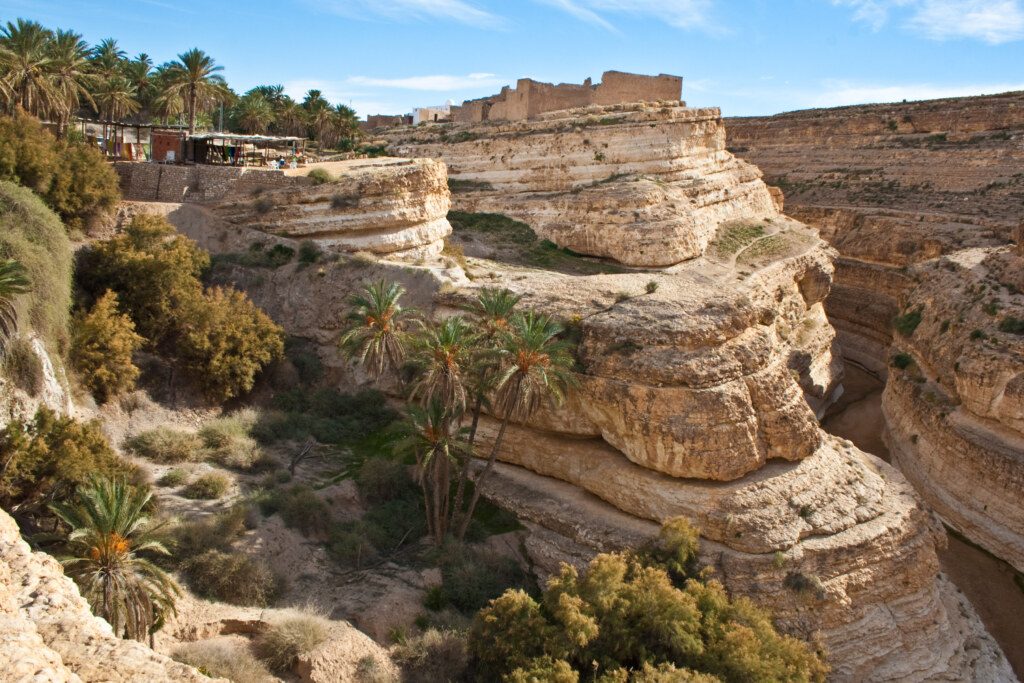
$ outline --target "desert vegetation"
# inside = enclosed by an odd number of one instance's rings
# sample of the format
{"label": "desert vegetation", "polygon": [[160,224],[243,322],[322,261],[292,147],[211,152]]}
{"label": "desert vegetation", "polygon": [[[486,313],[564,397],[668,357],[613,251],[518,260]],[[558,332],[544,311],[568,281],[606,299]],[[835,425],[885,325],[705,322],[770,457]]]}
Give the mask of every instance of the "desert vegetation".
{"label": "desert vegetation", "polygon": [[106,122],[155,123],[180,123],[188,126],[188,131],[212,127],[214,109],[226,106],[226,122],[232,131],[310,136],[323,147],[350,149],[359,139],[356,115],[346,104],[331,105],[319,90],[310,90],[301,103],[286,95],[281,85],[256,86],[238,97],[222,76],[223,69],[212,56],[197,47],[181,53],[173,60],[157,66],[144,52],[131,59],[112,37],[91,46],[78,33],[68,30],[52,30],[34,21],[17,19],[0,28],[0,103],[9,111],[19,108],[36,117],[55,122],[58,132],[65,133],[75,115],[86,115]]}

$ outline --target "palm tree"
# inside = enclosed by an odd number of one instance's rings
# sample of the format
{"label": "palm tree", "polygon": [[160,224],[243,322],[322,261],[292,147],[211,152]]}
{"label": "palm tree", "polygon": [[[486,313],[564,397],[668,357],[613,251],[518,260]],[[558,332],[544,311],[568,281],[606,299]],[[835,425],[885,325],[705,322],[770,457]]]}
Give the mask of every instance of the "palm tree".
{"label": "palm tree", "polygon": [[120,73],[122,65],[127,57],[127,53],[119,47],[116,40],[108,37],[95,46],[92,52],[91,64],[94,71],[103,79],[108,79]]}
{"label": "palm tree", "polygon": [[140,104],[136,97],[137,92],[134,85],[124,75],[116,74],[103,81],[94,94],[94,100],[103,120],[104,138],[107,138],[107,122],[120,120],[140,110]]}
{"label": "palm tree", "polygon": [[482,491],[482,484],[493,468],[510,420],[526,421],[546,400],[559,405],[564,399],[565,393],[576,381],[572,371],[575,361],[568,344],[557,337],[564,329],[547,316],[530,311],[512,317],[509,331],[501,335],[498,341],[497,352],[501,365],[495,377],[495,412],[503,419],[484,470],[475,478],[473,495],[459,526],[458,536],[460,540],[464,537]]}
{"label": "palm tree", "polygon": [[141,107],[148,109],[152,102],[154,95],[154,84],[151,73],[153,64],[151,59],[146,53],[141,53],[133,60],[128,60],[122,63],[122,73],[134,88]]}
{"label": "palm tree", "polygon": [[120,481],[96,480],[80,490],[75,503],[50,506],[54,513],[72,529],[67,541],[69,555],[61,560],[67,572],[76,582],[96,615],[106,619],[119,636],[142,641],[162,623],[164,615],[174,612],[174,600],[181,591],[167,574],[145,557],[141,553],[169,554],[168,550],[155,536],[158,526],[153,526],[145,512],[153,494]]}
{"label": "palm tree", "polygon": [[224,101],[229,95],[227,84],[218,73],[223,70],[222,66],[216,65],[213,59],[200,49],[194,48],[178,56],[178,61],[171,63],[169,71],[169,90],[180,94],[185,104],[185,109],[188,113],[189,133],[195,133],[197,111],[211,107],[216,103]]}
{"label": "palm tree", "polygon": [[289,97],[285,96],[276,112],[275,125],[275,129],[278,134],[294,136],[307,136],[307,129],[305,121],[305,112],[300,104],[296,102]]}
{"label": "palm tree", "polygon": [[96,106],[89,90],[96,80],[90,70],[89,56],[90,52],[88,45],[79,34],[70,31],[58,30],[50,44],[49,55],[51,62],[51,83],[57,95],[52,114],[58,124],[59,131],[63,134],[72,116],[82,105],[83,101],[92,106]]}
{"label": "palm tree", "polygon": [[275,117],[272,105],[261,94],[250,91],[236,102],[232,110],[231,115],[237,125],[244,133],[265,133],[270,125],[274,122]]}
{"label": "palm tree", "polygon": [[8,22],[0,32],[0,70],[3,74],[3,80],[13,97],[27,112],[38,116],[52,106],[59,97],[50,79],[53,64],[50,49],[53,33],[38,23],[18,18],[15,23]]}
{"label": "palm tree", "polygon": [[352,298],[353,309],[347,316],[350,326],[340,339],[340,346],[349,357],[357,359],[375,378],[379,378],[388,370],[397,371],[405,359],[402,325],[408,313],[400,305],[400,299],[405,290],[400,284],[381,281],[366,286],[363,293]]}
{"label": "palm tree", "polygon": [[399,457],[413,456],[417,469],[417,480],[423,493],[429,532],[438,544],[442,543],[447,533],[452,510],[449,501],[451,464],[460,460],[467,448],[459,430],[453,428],[454,418],[439,401],[432,401],[425,407],[411,405],[406,418],[397,425],[394,432],[395,439],[392,444],[394,454]]}
{"label": "palm tree", "polygon": [[420,370],[419,376],[412,386],[410,393],[410,399],[420,399],[424,406],[436,401],[446,408],[449,413],[457,418],[466,410],[467,387],[472,365],[477,336],[462,316],[453,316],[436,325],[420,321],[418,334],[414,338],[413,359]]}
{"label": "palm tree", "polygon": [[30,291],[30,282],[24,267],[19,261],[9,259],[0,261],[0,357],[4,354],[9,343],[16,333],[18,326],[18,313],[14,303],[16,296]]}

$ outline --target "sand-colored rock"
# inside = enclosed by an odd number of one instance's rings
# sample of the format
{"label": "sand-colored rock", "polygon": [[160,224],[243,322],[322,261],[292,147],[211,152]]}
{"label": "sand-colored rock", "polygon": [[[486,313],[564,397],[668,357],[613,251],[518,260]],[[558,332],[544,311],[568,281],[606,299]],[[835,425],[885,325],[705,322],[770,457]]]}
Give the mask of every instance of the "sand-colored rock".
{"label": "sand-colored rock", "polygon": [[6,512],[0,511],[0,662],[2,679],[16,681],[69,681],[79,682],[180,681],[207,682],[211,680],[191,667],[176,662],[151,650],[145,644],[116,637],[107,622],[94,616],[73,582],[65,576],[58,562],[45,553],[33,552],[20,536],[17,524]]}
{"label": "sand-colored rock", "polygon": [[399,155],[441,158],[448,166],[452,182],[454,207],[462,211],[501,212],[528,223],[540,236],[580,253],[610,258],[633,266],[668,266],[700,255],[720,224],[733,220],[775,217],[779,212],[757,169],[725,151],[725,133],[718,109],[692,109],[676,103],[597,106],[546,113],[534,120],[406,129],[391,132],[392,149]]}

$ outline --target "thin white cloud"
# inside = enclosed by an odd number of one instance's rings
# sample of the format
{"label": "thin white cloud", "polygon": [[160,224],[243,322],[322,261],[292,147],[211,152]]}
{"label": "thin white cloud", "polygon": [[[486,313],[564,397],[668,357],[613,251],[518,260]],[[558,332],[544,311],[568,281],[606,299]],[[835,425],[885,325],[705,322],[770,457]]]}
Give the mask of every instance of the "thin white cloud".
{"label": "thin white cloud", "polygon": [[1018,0],[967,0],[956,2],[948,0],[925,0],[908,24],[927,37],[938,40],[961,38],[973,38],[992,44],[999,44],[1024,38],[1024,13]]}
{"label": "thin white cloud", "polygon": [[583,21],[611,30],[615,30],[614,24],[604,15],[620,15],[648,17],[677,28],[698,29],[714,33],[721,33],[722,29],[711,20],[712,0],[536,0],[540,2],[558,8]]}
{"label": "thin white cloud", "polygon": [[810,96],[798,97],[797,100],[804,100],[800,106],[827,107],[874,103],[883,103],[981,95],[1024,90],[1024,82],[956,85],[922,84],[887,85],[855,84],[843,81],[825,81],[822,90]]}
{"label": "thin white cloud", "polygon": [[492,88],[504,85],[505,81],[490,73],[472,73],[465,76],[445,75],[432,75],[396,78],[375,78],[363,76],[355,76],[347,79],[347,83],[357,86],[440,92],[481,88]]}
{"label": "thin white cloud", "polygon": [[992,44],[999,44],[1024,38],[1024,10],[1021,5],[1021,0],[831,0],[834,5],[853,8],[853,19],[868,24],[876,32],[888,23],[892,14],[899,10],[907,16],[903,25],[913,31],[933,40],[966,39],[980,40]]}
{"label": "thin white cloud", "polygon": [[499,28],[505,23],[503,18],[479,8],[474,4],[465,0],[304,0],[305,4],[317,9],[330,11],[347,17],[359,19],[380,18],[395,21],[424,20],[439,20],[452,21],[482,28]]}

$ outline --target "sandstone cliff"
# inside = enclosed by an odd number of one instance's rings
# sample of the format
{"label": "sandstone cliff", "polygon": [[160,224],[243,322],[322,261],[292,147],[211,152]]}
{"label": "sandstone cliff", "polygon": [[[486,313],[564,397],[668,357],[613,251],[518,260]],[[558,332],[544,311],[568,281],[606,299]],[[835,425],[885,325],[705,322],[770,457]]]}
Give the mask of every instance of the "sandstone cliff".
{"label": "sandstone cliff", "polygon": [[668,266],[700,255],[723,221],[777,216],[777,209],[756,168],[735,158],[725,150],[725,135],[718,109],[695,109],[666,103],[598,106],[547,113],[529,121],[405,129],[392,133],[392,150],[399,155],[436,157],[448,164],[455,209],[504,213],[528,223],[541,237],[580,253],[611,258],[633,266]]}
{"label": "sandstone cliff", "polygon": [[[889,379],[883,401],[894,461],[949,525],[1021,570],[1024,544],[1024,509],[1019,496],[1024,475],[1020,388],[1024,375],[1020,335],[999,328],[1003,320],[1021,318],[1024,263],[1009,245],[1024,213],[1024,93],[1009,93],[997,96],[808,111],[763,118],[736,119],[729,121],[729,149],[761,166],[770,181],[786,190],[788,211],[815,226],[839,252],[835,286],[825,305],[831,322],[837,328],[845,357]],[[920,324],[908,334],[894,333],[895,318],[920,314]],[[896,371],[888,367],[894,354],[905,354],[910,366]]]}
{"label": "sandstone cliff", "polygon": [[59,563],[47,554],[32,551],[21,538],[16,523],[7,513],[0,510],[0,643],[0,678],[12,681],[156,681],[207,681],[211,680],[194,669],[158,654],[139,642],[123,640],[115,636],[106,622],[95,617],[71,580],[65,577]]}

